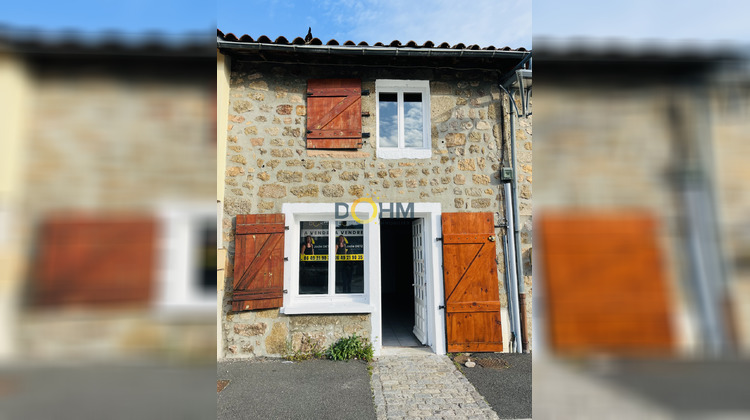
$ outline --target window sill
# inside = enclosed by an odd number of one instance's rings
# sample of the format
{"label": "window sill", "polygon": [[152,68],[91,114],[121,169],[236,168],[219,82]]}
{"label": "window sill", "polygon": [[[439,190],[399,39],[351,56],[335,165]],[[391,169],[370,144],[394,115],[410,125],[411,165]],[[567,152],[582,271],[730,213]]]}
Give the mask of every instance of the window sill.
{"label": "window sill", "polygon": [[379,148],[375,151],[378,158],[389,159],[430,159],[432,156],[432,149],[409,149],[387,148]]}
{"label": "window sill", "polygon": [[285,306],[281,308],[280,312],[287,315],[306,314],[333,314],[356,313],[372,313],[374,309],[371,305],[363,303],[349,302],[321,302],[317,303],[307,303]]}

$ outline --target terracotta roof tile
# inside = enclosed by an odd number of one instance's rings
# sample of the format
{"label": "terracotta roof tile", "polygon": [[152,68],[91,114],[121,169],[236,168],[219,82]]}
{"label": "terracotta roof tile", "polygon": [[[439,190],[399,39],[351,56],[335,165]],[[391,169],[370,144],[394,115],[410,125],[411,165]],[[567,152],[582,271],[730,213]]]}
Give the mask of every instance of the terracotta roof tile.
{"label": "terracotta roof tile", "polygon": [[[308,43],[302,37],[296,37],[290,42],[284,36],[280,36],[273,42],[267,35],[261,35],[255,40],[248,35],[242,35],[239,39],[232,33],[225,34],[220,30],[217,29],[217,35],[220,39],[228,41],[253,43],[285,45],[324,45],[337,46],[341,45],[337,39],[331,39],[325,44],[318,38],[312,38]],[[491,45],[486,47],[482,47],[476,44],[468,45],[461,43],[456,44],[452,46],[447,42],[443,42],[437,45],[433,42],[429,40],[420,45],[416,42],[411,40],[403,44],[398,40],[394,40],[387,44],[382,42],[375,42],[372,46],[377,47],[406,48],[429,48],[452,49],[485,50],[517,51],[522,52],[529,51],[522,47],[515,49],[507,46],[500,48]],[[366,47],[370,46],[366,41],[356,42],[349,40],[342,44],[348,47]]]}

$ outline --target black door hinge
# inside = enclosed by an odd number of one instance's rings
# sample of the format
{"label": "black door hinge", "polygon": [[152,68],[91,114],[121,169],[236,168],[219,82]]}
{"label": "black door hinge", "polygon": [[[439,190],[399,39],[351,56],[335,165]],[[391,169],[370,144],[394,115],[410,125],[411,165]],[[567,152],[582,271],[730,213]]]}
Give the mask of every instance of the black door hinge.
{"label": "black door hinge", "polygon": [[441,305],[437,308],[440,309],[445,309],[445,305]]}
{"label": "black door hinge", "polygon": [[288,257],[284,257],[284,261],[289,261]]}
{"label": "black door hinge", "polygon": [[363,89],[361,92],[361,96],[369,96],[370,94],[370,90],[368,89]]}
{"label": "black door hinge", "polygon": [[362,138],[368,138],[370,137],[370,133],[368,132],[363,132],[362,134]]}
{"label": "black door hinge", "polygon": [[437,236],[436,241],[441,241],[444,239],[442,237],[438,237]]}

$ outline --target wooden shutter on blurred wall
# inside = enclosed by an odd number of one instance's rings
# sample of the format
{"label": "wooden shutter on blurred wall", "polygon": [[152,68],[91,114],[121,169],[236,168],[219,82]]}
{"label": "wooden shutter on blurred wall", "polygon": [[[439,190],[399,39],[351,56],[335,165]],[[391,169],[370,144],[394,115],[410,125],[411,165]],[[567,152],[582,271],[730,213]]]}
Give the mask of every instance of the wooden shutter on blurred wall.
{"label": "wooden shutter on blurred wall", "polygon": [[497,270],[494,226],[492,213],[442,213],[443,266],[446,302],[447,352],[496,352],[503,351],[501,321],[501,306],[499,298],[499,281]]}
{"label": "wooden shutter on blurred wall", "polygon": [[638,212],[580,212],[543,214],[539,218],[545,273],[544,277],[551,348],[560,354],[585,354],[606,353],[626,355],[670,354],[674,347],[674,333],[670,323],[670,310],[666,277],[657,241],[656,222],[651,214]]}
{"label": "wooden shutter on blurred wall", "polygon": [[308,81],[307,96],[307,149],[355,149],[362,147],[361,96],[361,81],[357,79],[312,79]]}
{"label": "wooden shutter on blurred wall", "polygon": [[283,301],[283,279],[285,219],[284,214],[266,214],[262,215],[237,215],[236,221],[232,311],[238,311],[274,308],[282,307]]}
{"label": "wooden shutter on blurred wall", "polygon": [[120,217],[109,215],[59,216],[43,222],[40,229],[38,251],[32,283],[33,300],[36,304],[45,306],[90,305],[136,303],[147,303],[151,296],[155,266],[155,222],[147,217]]}

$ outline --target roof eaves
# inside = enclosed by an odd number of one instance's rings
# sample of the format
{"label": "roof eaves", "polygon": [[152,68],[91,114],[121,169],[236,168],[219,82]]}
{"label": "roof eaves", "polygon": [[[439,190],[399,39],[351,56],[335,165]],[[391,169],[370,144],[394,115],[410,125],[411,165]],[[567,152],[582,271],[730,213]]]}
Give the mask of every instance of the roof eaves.
{"label": "roof eaves", "polygon": [[[306,44],[302,45],[296,43],[286,44],[259,42],[245,42],[230,40],[217,35],[217,45],[219,49],[238,51],[259,51],[295,52],[315,54],[360,55],[427,57],[449,57],[494,58],[521,58],[531,54],[531,51],[521,48],[514,50],[507,47],[502,49],[480,49],[474,44],[471,49],[465,48],[456,48],[434,47],[379,46],[355,45],[334,45],[330,43],[326,45],[319,44],[315,45]],[[391,45],[397,42],[393,41]]]}

